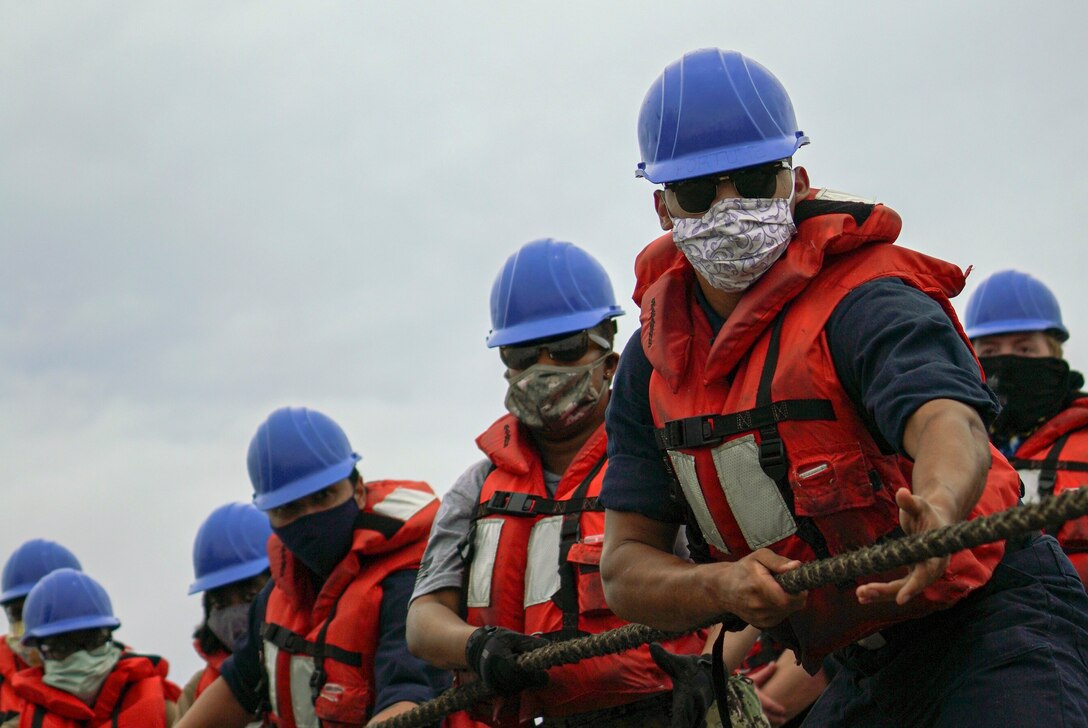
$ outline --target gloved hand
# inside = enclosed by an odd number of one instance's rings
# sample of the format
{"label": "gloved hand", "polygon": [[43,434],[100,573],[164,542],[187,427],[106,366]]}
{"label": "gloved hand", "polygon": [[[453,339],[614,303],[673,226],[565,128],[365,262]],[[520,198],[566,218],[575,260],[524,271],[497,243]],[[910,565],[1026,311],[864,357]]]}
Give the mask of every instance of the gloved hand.
{"label": "gloved hand", "polygon": [[525,635],[501,627],[485,626],[477,629],[468,639],[465,653],[467,665],[477,673],[487,686],[499,694],[514,694],[526,688],[539,688],[547,684],[548,676],[544,670],[527,671],[517,667],[516,656],[548,644],[544,639]]}
{"label": "gloved hand", "polygon": [[706,714],[715,699],[710,655],[678,655],[668,652],[658,643],[651,643],[650,654],[659,667],[672,678],[673,684],[672,719],[671,728],[706,728]]}

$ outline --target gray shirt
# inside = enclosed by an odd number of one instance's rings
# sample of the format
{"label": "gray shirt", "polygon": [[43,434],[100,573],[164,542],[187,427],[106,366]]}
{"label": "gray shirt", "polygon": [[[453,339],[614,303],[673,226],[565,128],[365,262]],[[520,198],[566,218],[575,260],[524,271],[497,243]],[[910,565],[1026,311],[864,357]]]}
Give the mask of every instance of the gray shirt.
{"label": "gray shirt", "polygon": [[[458,479],[442,499],[440,507],[433,523],[428,543],[417,577],[411,600],[442,589],[463,587],[464,567],[459,549],[469,532],[475,512],[479,503],[484,482],[491,469],[491,462],[485,458],[468,468]],[[544,471],[546,491],[554,498],[561,476]]]}
{"label": "gray shirt", "polygon": [[[461,557],[460,548],[469,532],[485,481],[492,468],[491,462],[484,458],[467,469],[443,497],[439,510],[434,520],[428,543],[417,576],[411,600],[436,591],[449,588],[463,589],[464,565]],[[561,476],[544,470],[545,487],[550,497],[555,495]],[[681,528],[674,546],[674,553],[684,559],[688,558],[687,541]]]}

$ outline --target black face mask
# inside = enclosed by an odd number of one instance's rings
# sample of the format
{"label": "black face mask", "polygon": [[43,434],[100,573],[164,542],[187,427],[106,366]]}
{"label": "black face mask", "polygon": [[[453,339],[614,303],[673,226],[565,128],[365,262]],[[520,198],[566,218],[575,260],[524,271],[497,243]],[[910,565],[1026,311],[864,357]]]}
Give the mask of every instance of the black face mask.
{"label": "black face mask", "polygon": [[350,497],[344,503],[330,509],[310,514],[273,530],[287,548],[314,573],[323,579],[328,577],[350,550],[354,532],[354,525],[360,511],[354,498]]}
{"label": "black face mask", "polygon": [[979,357],[987,378],[987,383],[995,393],[1003,409],[990,427],[992,434],[1008,437],[1027,434],[1062,410],[1072,388],[1071,373],[1068,363],[1062,359],[1051,357],[1040,358],[1010,355]]}

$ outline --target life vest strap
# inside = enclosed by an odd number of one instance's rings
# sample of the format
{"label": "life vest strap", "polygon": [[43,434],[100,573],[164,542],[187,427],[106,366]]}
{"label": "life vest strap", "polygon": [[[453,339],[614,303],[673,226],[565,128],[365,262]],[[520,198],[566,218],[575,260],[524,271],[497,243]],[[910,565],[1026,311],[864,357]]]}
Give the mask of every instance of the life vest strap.
{"label": "life vest strap", "polygon": [[262,638],[281,649],[292,654],[301,654],[316,658],[330,658],[352,667],[362,667],[363,662],[361,653],[346,650],[335,645],[325,644],[319,645],[309,641],[302,635],[292,631],[281,625],[265,623],[261,629]]}
{"label": "life vest strap", "polygon": [[663,427],[655,430],[655,438],[660,449],[665,450],[696,448],[718,443],[725,438],[745,432],[762,429],[786,421],[837,420],[831,401],[823,399],[794,399],[783,400],[735,413],[712,415],[701,415],[665,422]]}
{"label": "life vest strap", "polygon": [[581,498],[572,498],[568,500],[559,500],[518,492],[496,491],[487,502],[477,505],[475,520],[491,515],[504,515],[530,517],[574,514],[589,511],[603,511],[604,507],[598,503],[597,497]]}

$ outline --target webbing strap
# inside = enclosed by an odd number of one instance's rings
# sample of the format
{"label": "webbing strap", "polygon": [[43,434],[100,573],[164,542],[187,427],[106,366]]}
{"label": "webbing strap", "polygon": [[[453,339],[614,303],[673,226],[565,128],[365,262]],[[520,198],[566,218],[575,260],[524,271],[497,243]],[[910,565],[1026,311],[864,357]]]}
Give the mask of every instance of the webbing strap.
{"label": "webbing strap", "polygon": [[[587,511],[603,511],[604,507],[599,504],[596,497],[587,498],[578,496],[579,489],[571,499],[559,500],[518,492],[496,491],[488,501],[477,506],[474,519],[478,519],[491,515],[507,515],[529,517],[578,514]],[[594,473],[599,469],[599,464]]]}
{"label": "webbing strap", "polygon": [[119,719],[123,706],[123,702],[128,690],[132,687],[133,683],[125,683],[117,699],[117,701],[111,713],[111,728],[119,728]]}
{"label": "webbing strap", "polygon": [[309,641],[303,636],[280,625],[266,623],[262,626],[261,634],[264,639],[289,653],[307,655],[315,658],[319,657],[328,657],[352,667],[362,667],[362,654],[346,650],[334,645],[324,644],[320,646],[320,652],[317,644]]}
{"label": "webbing strap", "polygon": [[[315,668],[310,678],[311,702],[315,705],[318,698],[327,680],[327,674],[325,670],[325,659],[327,647],[326,638],[329,627],[335,616],[340,600],[336,599],[331,607],[329,613],[318,634],[315,646],[316,654],[314,658]],[[364,557],[360,556],[360,561]]]}
{"label": "webbing strap", "polygon": [[[578,574],[574,565],[568,561],[569,552],[580,536],[581,510],[564,512],[560,535],[560,545],[558,559],[558,567],[560,578],[560,588],[552,597],[552,601],[563,611],[563,625],[559,639],[568,639],[583,634],[579,631]],[[572,500],[583,501],[592,481],[606,463],[607,455],[602,456],[572,494]]]}
{"label": "webbing strap", "polygon": [[737,413],[695,416],[666,422],[662,428],[655,430],[655,438],[658,446],[661,450],[694,448],[714,444],[727,437],[777,424],[786,421],[836,420],[834,410],[829,400],[815,399],[795,399],[774,402]]}
{"label": "webbing strap", "polygon": [[32,719],[31,728],[42,728],[45,719],[47,715],[47,711],[44,707],[39,705],[36,708]]}

